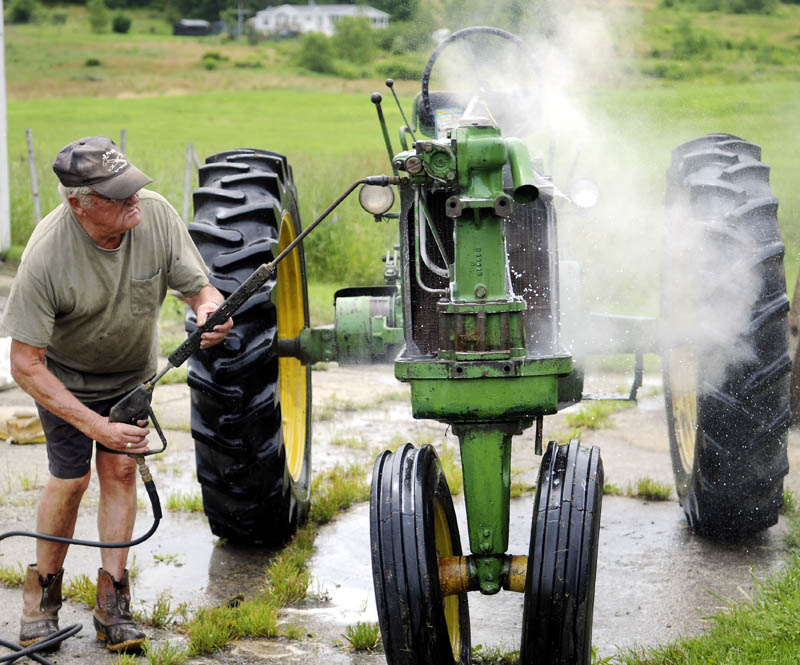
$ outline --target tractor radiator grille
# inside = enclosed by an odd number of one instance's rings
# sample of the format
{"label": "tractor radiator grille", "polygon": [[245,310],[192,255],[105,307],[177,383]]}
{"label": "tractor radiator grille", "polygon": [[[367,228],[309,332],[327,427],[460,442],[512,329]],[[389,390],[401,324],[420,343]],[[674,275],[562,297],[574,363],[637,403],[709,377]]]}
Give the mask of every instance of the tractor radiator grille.
{"label": "tractor radiator grille", "polygon": [[[554,213],[547,193],[543,192],[541,198],[530,204],[514,206],[514,214],[505,223],[506,244],[511,266],[511,282],[514,293],[523,297],[526,303],[525,321],[528,355],[547,355],[556,352],[558,339],[557,266],[557,244]],[[436,303],[447,294],[430,293],[419,285],[416,278],[413,191],[408,187],[401,189],[402,210],[401,217],[401,242],[403,254],[404,314],[405,337],[408,342],[406,356],[431,356],[439,347],[439,326]],[[445,201],[452,192],[435,192],[429,194],[427,200],[429,213],[433,219],[450,261],[453,257],[453,222],[445,214]],[[422,264],[420,270],[424,286],[433,289],[446,289],[448,284],[446,279],[432,272]],[[441,265],[432,234],[426,229],[428,255]]]}

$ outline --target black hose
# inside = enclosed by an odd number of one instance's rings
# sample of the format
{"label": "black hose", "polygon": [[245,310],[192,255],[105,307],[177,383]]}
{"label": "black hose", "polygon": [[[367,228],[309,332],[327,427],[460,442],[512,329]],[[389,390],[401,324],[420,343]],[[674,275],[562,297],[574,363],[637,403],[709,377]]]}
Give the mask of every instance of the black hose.
{"label": "black hose", "polygon": [[0,663],[11,663],[22,657],[27,657],[35,661],[44,665],[53,665],[53,663],[43,657],[38,655],[38,651],[44,651],[52,648],[57,644],[78,633],[83,627],[79,624],[73,624],[54,633],[46,638],[27,647],[23,648],[16,644],[7,642],[0,638],[0,645],[4,646],[14,651],[14,653],[0,657]]}
{"label": "black hose", "polygon": [[145,534],[131,541],[115,542],[90,541],[26,531],[11,531],[0,534],[0,541],[13,536],[28,537],[55,542],[101,548],[123,548],[132,547],[141,543],[148,539],[155,533],[162,518],[162,512],[159,497],[154,483],[152,479],[144,483],[151,502],[154,519],[152,526]]}

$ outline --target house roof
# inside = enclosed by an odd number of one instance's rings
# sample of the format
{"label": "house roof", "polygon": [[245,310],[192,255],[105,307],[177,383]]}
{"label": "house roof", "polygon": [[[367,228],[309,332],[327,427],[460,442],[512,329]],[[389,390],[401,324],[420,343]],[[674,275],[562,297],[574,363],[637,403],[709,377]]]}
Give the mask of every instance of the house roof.
{"label": "house roof", "polygon": [[381,10],[369,6],[346,4],[314,5],[293,5],[285,4],[273,7],[271,6],[256,13],[259,14],[274,14],[278,13],[291,14],[298,16],[305,16],[311,14],[322,14],[344,16],[352,16],[356,17],[365,16],[376,18],[389,18],[390,14]]}

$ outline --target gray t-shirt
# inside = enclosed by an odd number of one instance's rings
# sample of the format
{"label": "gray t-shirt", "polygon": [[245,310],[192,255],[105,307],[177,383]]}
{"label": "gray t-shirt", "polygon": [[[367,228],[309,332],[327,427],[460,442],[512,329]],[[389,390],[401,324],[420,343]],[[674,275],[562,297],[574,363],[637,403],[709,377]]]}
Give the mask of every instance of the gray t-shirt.
{"label": "gray t-shirt", "polygon": [[187,296],[193,296],[208,283],[207,269],[184,224],[172,206],[158,193],[140,190],[141,223],[124,234],[119,248],[111,250],[101,248],[90,238],[66,204],[60,205],[37,225],[25,249],[0,322],[0,334],[36,347],[46,347],[46,366],[81,400],[90,401],[123,395],[154,375],[157,368],[157,322],[161,304],[169,287]]}

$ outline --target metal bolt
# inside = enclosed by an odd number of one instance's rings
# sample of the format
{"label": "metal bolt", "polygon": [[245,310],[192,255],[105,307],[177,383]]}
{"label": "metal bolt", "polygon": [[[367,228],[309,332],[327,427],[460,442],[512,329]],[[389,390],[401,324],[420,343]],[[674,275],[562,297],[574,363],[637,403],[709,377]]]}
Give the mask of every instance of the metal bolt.
{"label": "metal bolt", "polygon": [[433,146],[431,142],[425,142],[423,146],[424,151],[429,153],[433,151]]}
{"label": "metal bolt", "polygon": [[456,176],[455,172],[451,171],[447,173],[446,178],[449,180],[454,180]]}
{"label": "metal bolt", "polygon": [[407,159],[406,164],[406,169],[409,173],[413,175],[417,174],[421,172],[423,168],[423,164],[419,158],[415,156],[412,156]]}
{"label": "metal bolt", "polygon": [[485,286],[481,285],[478,285],[475,290],[475,295],[479,298],[483,298],[485,297],[487,292]]}

